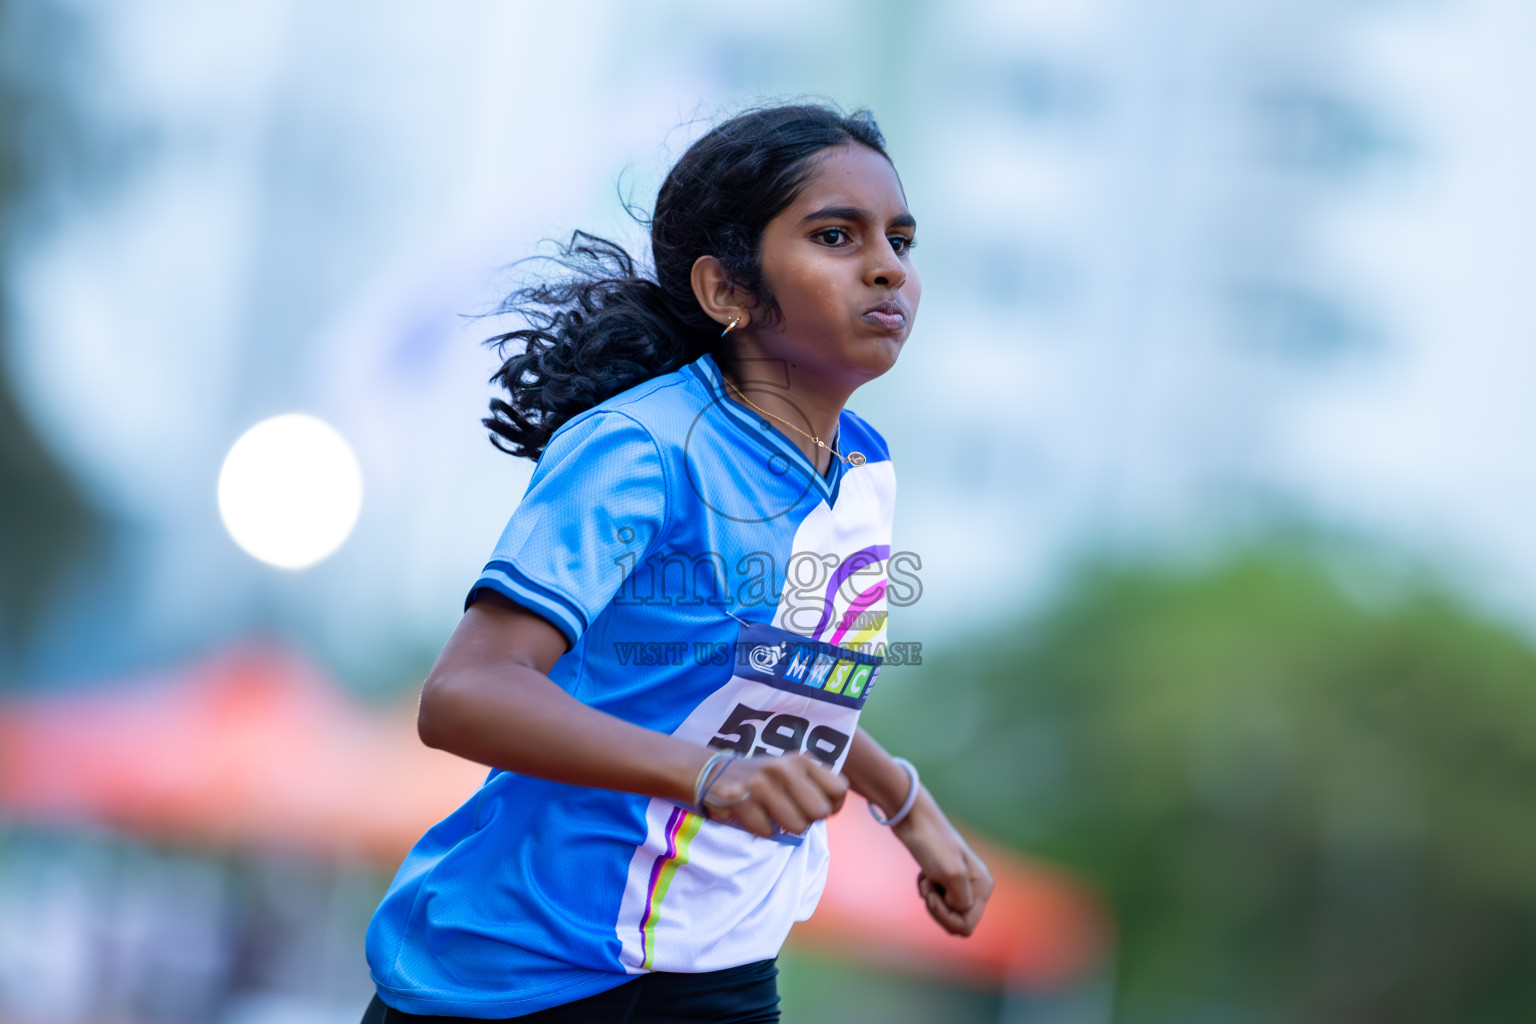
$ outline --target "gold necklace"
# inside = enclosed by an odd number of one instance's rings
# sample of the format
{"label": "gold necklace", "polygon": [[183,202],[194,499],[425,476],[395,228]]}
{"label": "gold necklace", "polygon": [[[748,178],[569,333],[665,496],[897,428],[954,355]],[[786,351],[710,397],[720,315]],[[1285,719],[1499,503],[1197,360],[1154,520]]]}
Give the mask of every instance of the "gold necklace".
{"label": "gold necklace", "polygon": [[859,466],[865,464],[867,458],[861,453],[853,450],[845,457],[835,447],[824,442],[818,437],[807,432],[793,423],[759,407],[749,399],[727,378],[725,382],[740,399],[753,409],[782,423],[809,439],[816,445],[830,452],[849,466]]}

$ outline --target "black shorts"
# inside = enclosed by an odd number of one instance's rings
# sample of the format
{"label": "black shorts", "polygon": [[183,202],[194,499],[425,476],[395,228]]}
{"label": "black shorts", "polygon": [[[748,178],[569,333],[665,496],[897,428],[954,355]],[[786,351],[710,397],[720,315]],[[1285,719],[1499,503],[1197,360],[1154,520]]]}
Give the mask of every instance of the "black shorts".
{"label": "black shorts", "polygon": [[[776,962],[770,959],[734,968],[704,973],[651,972],[592,996],[516,1018],[501,1018],[517,1024],[728,1024],[776,1024],[780,1021]],[[388,1007],[375,995],[365,1012],[361,1024],[486,1024],[483,1018],[410,1014]]]}

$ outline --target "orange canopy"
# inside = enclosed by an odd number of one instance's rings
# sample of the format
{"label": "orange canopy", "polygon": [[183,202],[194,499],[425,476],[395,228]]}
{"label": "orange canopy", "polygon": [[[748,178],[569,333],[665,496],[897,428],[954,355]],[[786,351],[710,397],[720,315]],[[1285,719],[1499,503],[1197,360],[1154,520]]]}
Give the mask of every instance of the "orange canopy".
{"label": "orange canopy", "polygon": [[[423,746],[416,737],[413,705],[373,711],[350,699],[311,666],[280,650],[244,650],[188,667],[84,693],[0,704],[0,813],[16,821],[100,823],[178,842],[295,850],[369,861],[391,871],[425,829],[457,806],[480,784],[487,768]],[[915,889],[916,868],[899,842],[871,818],[861,800],[854,798],[829,822],[832,862],[827,888],[815,917],[795,929],[792,941],[848,958],[943,977],[1047,989],[1072,982],[1099,961],[1105,945],[1108,923],[1097,901],[1064,874],[978,842],[976,846],[996,876],[998,886],[977,934],[964,940],[948,936],[927,917]]]}

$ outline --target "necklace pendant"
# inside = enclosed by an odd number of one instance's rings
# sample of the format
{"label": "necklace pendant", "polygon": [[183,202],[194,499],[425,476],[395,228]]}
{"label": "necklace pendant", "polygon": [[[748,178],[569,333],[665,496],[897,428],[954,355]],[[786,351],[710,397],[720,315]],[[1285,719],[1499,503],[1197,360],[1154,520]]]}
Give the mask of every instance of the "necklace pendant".
{"label": "necklace pendant", "polygon": [[861,453],[857,451],[853,451],[847,454],[847,460],[850,465],[856,466],[860,466],[866,463],[866,457]]}

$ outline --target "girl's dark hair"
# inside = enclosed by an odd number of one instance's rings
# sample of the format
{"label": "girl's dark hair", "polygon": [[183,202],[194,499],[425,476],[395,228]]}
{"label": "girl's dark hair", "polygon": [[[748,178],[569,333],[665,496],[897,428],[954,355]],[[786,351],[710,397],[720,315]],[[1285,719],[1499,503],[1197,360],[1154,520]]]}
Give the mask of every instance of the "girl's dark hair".
{"label": "girl's dark hair", "polygon": [[490,380],[504,386],[508,397],[490,400],[491,416],[483,420],[495,445],[510,454],[537,459],[553,433],[570,418],[641,382],[675,370],[707,352],[721,353],[720,325],[704,314],[690,285],[692,266],[701,255],[714,255],[737,285],[749,293],[765,316],[776,316],[777,308],[761,277],[760,244],[765,226],[794,201],[809,174],[811,157],[829,147],[857,142],[888,157],[881,132],[868,110],[847,115],[823,106],[797,105],[752,110],[718,125],[693,144],[675,164],[661,186],[649,225],[655,274],[651,280],[620,245],[578,230],[553,258],[566,276],[515,290],[497,311],[517,315],[527,326],[488,340],[506,360]]}

